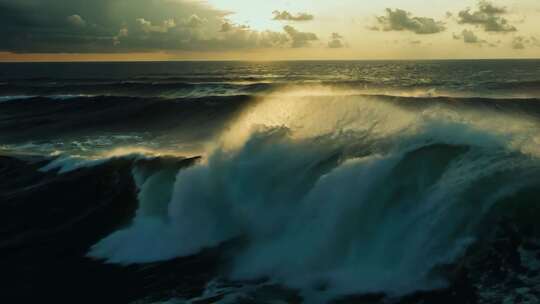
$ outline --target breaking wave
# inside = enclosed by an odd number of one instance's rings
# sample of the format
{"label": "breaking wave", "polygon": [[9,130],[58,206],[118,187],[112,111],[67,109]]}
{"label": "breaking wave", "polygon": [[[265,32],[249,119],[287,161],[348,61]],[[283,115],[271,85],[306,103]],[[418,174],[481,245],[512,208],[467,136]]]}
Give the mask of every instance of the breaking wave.
{"label": "breaking wave", "polygon": [[508,216],[516,205],[533,203],[518,194],[540,187],[540,173],[538,123],[534,120],[491,107],[478,112],[473,108],[434,103],[412,110],[406,105],[379,101],[379,97],[319,94],[312,91],[270,96],[250,106],[222,133],[218,144],[209,143],[203,159],[191,167],[180,170],[175,167],[154,171],[134,166],[133,173],[138,189],[139,209],[130,225],[113,233],[93,246],[88,255],[111,263],[126,264],[155,262],[191,255],[231,240],[238,240],[226,254],[231,261],[225,276],[234,281],[268,280],[301,291],[305,299],[322,299],[351,294],[379,292],[398,296],[415,291],[444,287],[446,283],[443,267],[454,262],[476,241],[489,235],[489,227],[503,216]]}

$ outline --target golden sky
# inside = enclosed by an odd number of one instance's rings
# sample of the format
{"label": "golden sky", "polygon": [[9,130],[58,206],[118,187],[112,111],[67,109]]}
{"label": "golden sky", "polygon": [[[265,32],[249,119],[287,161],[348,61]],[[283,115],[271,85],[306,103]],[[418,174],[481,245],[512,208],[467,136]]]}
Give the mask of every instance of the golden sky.
{"label": "golden sky", "polygon": [[9,61],[198,60],[282,60],[353,59],[451,59],[474,58],[540,58],[540,1],[536,0],[340,0],[271,0],[102,0],[0,0],[0,61]]}

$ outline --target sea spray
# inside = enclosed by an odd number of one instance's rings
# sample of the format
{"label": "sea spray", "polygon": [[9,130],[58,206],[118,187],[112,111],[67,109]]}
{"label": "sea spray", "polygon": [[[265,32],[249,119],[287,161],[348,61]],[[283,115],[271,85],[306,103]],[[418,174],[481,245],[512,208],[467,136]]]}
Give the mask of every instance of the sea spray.
{"label": "sea spray", "polygon": [[[222,144],[213,148],[207,159],[198,165],[179,171],[177,175],[157,173],[140,183],[141,208],[132,225],[114,233],[94,246],[88,256],[123,264],[154,262],[193,254],[234,238],[242,237],[247,241],[233,249],[230,271],[224,275],[230,279],[242,281],[265,278],[282,285],[302,290],[305,297],[331,297],[349,294],[379,292],[395,295],[445,286],[445,277],[432,272],[439,266],[453,263],[477,238],[487,217],[497,217],[492,210],[498,202],[510,198],[521,189],[540,185],[540,164],[536,157],[536,146],[523,142],[523,128],[535,126],[532,122],[508,119],[509,125],[496,125],[472,111],[451,109],[435,105],[416,115],[397,106],[359,97],[340,99],[316,96],[279,102],[271,98],[246,111],[222,138]],[[153,204],[159,205],[160,212],[142,212]]]}

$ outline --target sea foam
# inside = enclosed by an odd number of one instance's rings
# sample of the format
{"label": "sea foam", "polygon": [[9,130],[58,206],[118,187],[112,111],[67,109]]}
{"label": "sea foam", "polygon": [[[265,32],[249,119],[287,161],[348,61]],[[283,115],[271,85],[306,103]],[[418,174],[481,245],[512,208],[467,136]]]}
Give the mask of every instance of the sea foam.
{"label": "sea foam", "polygon": [[[267,99],[248,110],[223,134],[221,143],[213,146],[204,162],[178,172],[135,173],[139,189],[140,208],[131,226],[115,232],[98,243],[89,251],[89,256],[120,264],[147,263],[191,255],[234,238],[243,238],[246,242],[232,249],[231,266],[226,278],[242,281],[265,278],[282,285],[300,290],[306,299],[320,299],[358,293],[384,292],[391,295],[400,295],[414,291],[444,287],[446,283],[444,276],[437,273],[436,268],[455,262],[479,236],[485,224],[496,217],[495,206],[524,188],[537,185],[540,174],[535,135],[529,128],[537,129],[536,123],[493,112],[489,118],[471,111],[434,105],[420,113],[412,112],[392,104],[378,102],[376,98],[321,96],[299,97],[292,94],[289,98]],[[495,114],[509,123],[504,125],[494,123]]]}

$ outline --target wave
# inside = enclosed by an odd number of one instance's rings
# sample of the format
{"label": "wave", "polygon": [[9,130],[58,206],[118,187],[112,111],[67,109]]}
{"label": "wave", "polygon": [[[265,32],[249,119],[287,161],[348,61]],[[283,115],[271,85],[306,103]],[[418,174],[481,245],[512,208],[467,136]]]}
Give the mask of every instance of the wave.
{"label": "wave", "polygon": [[105,97],[103,96],[96,95],[76,94],[62,94],[58,95],[16,95],[0,96],[0,103],[4,102],[17,101],[26,101],[28,100],[44,98],[44,99],[59,100],[59,101],[83,98],[94,98]]}
{"label": "wave", "polygon": [[520,90],[524,90],[531,89],[535,91],[536,91],[540,90],[540,80],[532,80],[524,81],[512,80],[508,80],[510,81],[492,82],[487,82],[482,85],[490,89],[499,89],[503,90],[505,89]]}
{"label": "wave", "polygon": [[0,95],[7,96],[82,96],[86,95],[95,96],[122,96],[145,97],[176,98],[189,97],[226,96],[261,93],[272,89],[272,85],[267,83],[250,83],[246,84],[238,83],[199,83],[175,82],[119,81],[121,82],[94,82],[56,83],[36,84],[32,83],[12,84],[5,85],[0,87]]}
{"label": "wave", "polygon": [[35,97],[9,102],[0,103],[0,138],[3,143],[17,143],[31,141],[58,140],[71,137],[103,136],[118,134],[131,134],[135,133],[146,138],[163,136],[183,138],[187,141],[208,138],[223,127],[225,123],[233,117],[247,104],[251,101],[251,96],[241,95],[239,96],[208,96],[204,98],[180,98],[174,99],[131,97],[89,96],[74,96],[51,97]]}
{"label": "wave", "polygon": [[64,174],[79,170],[100,166],[107,163],[113,163],[119,160],[129,160],[135,163],[146,163],[158,160],[162,161],[169,159],[183,160],[187,159],[196,160],[200,158],[199,156],[188,156],[190,152],[183,152],[160,149],[153,149],[142,147],[119,147],[96,154],[92,155],[75,155],[58,151],[53,152],[50,156],[51,160],[45,165],[38,170],[41,172],[55,172],[58,174]]}
{"label": "wave", "polygon": [[[524,95],[520,96],[487,96],[480,94],[457,94],[449,92],[440,92],[431,89],[427,90],[401,91],[374,91],[358,89],[345,88],[337,86],[317,85],[312,84],[308,85],[286,85],[279,87],[275,87],[276,91],[268,91],[266,95],[258,96],[262,98],[280,96],[288,97],[294,95],[298,97],[305,96],[333,97],[338,96],[346,96],[369,97],[378,98],[382,100],[391,100],[412,103],[416,101],[421,102],[427,101],[434,102],[469,103],[470,105],[491,103],[500,106],[509,105],[511,101],[517,104],[532,103],[538,103],[540,98],[532,97]],[[227,97],[233,98],[251,96],[251,94],[241,94],[244,92],[228,92],[231,94],[221,94],[210,89],[205,94],[185,95],[169,95],[165,94],[161,96],[138,94],[130,94],[136,92],[129,92],[114,94],[53,94],[31,95],[12,95],[0,96],[0,102],[17,101],[54,100],[59,101],[76,99],[89,101],[109,99],[112,102],[131,99],[135,102],[140,101],[149,100],[160,101],[158,100],[169,101],[196,100],[203,101],[207,99],[214,101],[223,96],[223,101],[228,101]]]}
{"label": "wave", "polygon": [[112,79],[46,79],[9,81],[0,86],[0,95],[5,99],[11,96],[19,100],[19,96],[109,96],[171,98],[244,95],[267,95],[292,87],[308,90],[320,87],[334,88],[359,94],[403,96],[472,98],[518,99],[525,98],[540,98],[539,81],[511,81],[463,83],[458,81],[439,81],[431,80],[424,82],[414,80],[398,82],[393,78],[383,82],[379,79],[337,79],[333,80],[300,78],[288,79],[274,79],[270,81],[264,79],[215,77],[205,78],[191,77],[175,77],[155,78],[151,77],[129,78],[124,80]]}
{"label": "wave", "polygon": [[111,84],[134,83],[190,83],[194,84],[213,83],[245,84],[256,83],[271,83],[277,80],[282,81],[291,80],[285,76],[271,75],[243,76],[239,75],[233,76],[225,76],[220,73],[217,75],[210,75],[206,73],[199,75],[194,74],[188,75],[164,74],[150,74],[141,76],[101,78],[95,77],[74,77],[70,78],[64,77],[40,77],[10,78],[2,79],[1,85],[15,84],[26,85],[30,84],[49,85],[74,84]]}
{"label": "wave", "polygon": [[207,98],[212,99],[220,97],[250,96],[264,98],[268,96],[299,94],[310,96],[318,95],[323,96],[366,96],[386,98],[391,97],[405,101],[426,101],[445,102],[450,101],[455,102],[497,102],[501,101],[536,102],[540,99],[537,95],[518,90],[511,92],[501,92],[493,90],[471,92],[439,89],[427,87],[423,88],[417,87],[409,88],[375,87],[350,86],[350,83],[338,85],[334,83],[274,84],[259,83],[246,85],[200,84],[148,84],[98,85],[73,86],[35,89],[26,87],[20,91],[12,90],[8,92],[0,92],[0,103],[14,101],[18,102],[35,99],[49,99],[59,101],[87,98],[86,100],[109,98],[114,101],[121,98],[137,100],[145,99],[178,101],[184,99],[196,99],[203,100]]}
{"label": "wave", "polygon": [[226,278],[242,282],[263,279],[298,290],[309,303],[351,294],[380,292],[397,296],[417,291],[445,287],[447,282],[442,267],[458,260],[474,242],[489,236],[490,227],[504,216],[509,216],[517,206],[536,203],[521,192],[536,192],[540,184],[538,122],[487,109],[479,111],[435,105],[419,112],[361,97],[325,99],[310,97],[299,98],[293,94],[286,98],[282,95],[261,102],[246,110],[221,137],[220,144],[210,148],[204,160],[188,168],[149,172],[135,168],[133,172],[139,191],[139,208],[131,225],[115,232],[94,245],[87,255],[113,263],[126,264],[155,262],[191,255],[233,239],[242,239],[225,254],[231,258]]}
{"label": "wave", "polygon": [[0,103],[5,102],[12,101],[25,100],[33,98],[37,97],[36,96],[28,95],[9,95],[5,96],[0,96]]}

